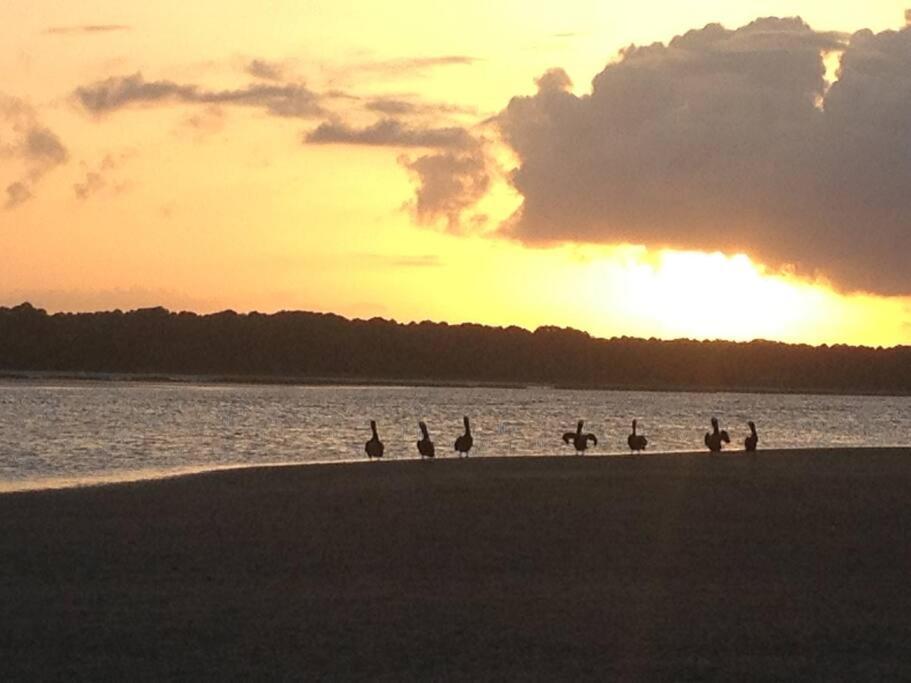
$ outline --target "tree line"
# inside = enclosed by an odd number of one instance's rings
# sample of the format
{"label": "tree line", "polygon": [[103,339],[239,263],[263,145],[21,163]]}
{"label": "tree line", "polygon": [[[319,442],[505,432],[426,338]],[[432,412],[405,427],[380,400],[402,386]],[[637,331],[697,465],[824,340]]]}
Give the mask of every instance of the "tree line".
{"label": "tree line", "polygon": [[793,345],[767,341],[737,342],[622,338],[602,339],[574,329],[541,327],[533,332],[522,328],[424,322],[403,324],[387,319],[351,320],[330,313],[282,312],[272,314],[223,312],[206,315],[155,308],[128,311],[50,314],[27,303],[11,308],[0,307],[0,372],[115,373],[296,380],[463,382],[658,389],[749,390],[911,394],[911,347],[883,348]]}

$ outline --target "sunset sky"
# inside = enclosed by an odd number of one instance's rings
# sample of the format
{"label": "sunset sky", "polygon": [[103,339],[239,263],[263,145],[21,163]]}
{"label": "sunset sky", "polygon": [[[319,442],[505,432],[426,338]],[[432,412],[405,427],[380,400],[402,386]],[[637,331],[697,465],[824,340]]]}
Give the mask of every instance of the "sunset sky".
{"label": "sunset sky", "polygon": [[298,309],[336,312],[351,317],[576,327],[600,336],[690,337],[886,345],[911,344],[911,37],[904,2],[873,0],[865,3],[712,1],[615,3],[587,0],[547,3],[477,0],[449,3],[349,0],[158,0],[154,2],[5,0],[0,15],[0,306],[28,301],[51,311],[163,306],[200,312]]}

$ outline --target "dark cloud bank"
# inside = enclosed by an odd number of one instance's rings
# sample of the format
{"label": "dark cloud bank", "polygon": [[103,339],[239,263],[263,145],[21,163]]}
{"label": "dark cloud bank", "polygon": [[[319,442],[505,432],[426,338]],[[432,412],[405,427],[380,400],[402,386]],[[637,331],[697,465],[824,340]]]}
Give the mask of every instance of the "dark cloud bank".
{"label": "dark cloud bank", "polygon": [[[524,242],[542,244],[559,242],[630,243],[704,250],[744,250],[769,265],[794,264],[801,273],[822,272],[841,288],[891,294],[911,294],[911,271],[906,267],[911,253],[911,28],[875,34],[865,30],[848,36],[816,32],[799,20],[768,18],[733,31],[713,24],[661,44],[629,48],[593,79],[591,95],[575,96],[565,73],[556,69],[542,76],[535,96],[514,98],[496,120],[504,138],[520,160],[510,179],[525,201],[501,231]],[[825,79],[824,53],[844,51],[836,80],[830,89]]]}
{"label": "dark cloud bank", "polygon": [[[730,253],[744,251],[772,267],[794,266],[799,274],[827,276],[839,289],[911,295],[911,275],[905,264],[911,253],[911,28],[874,34],[866,30],[849,35],[815,31],[798,18],[765,18],[733,31],[714,23],[661,44],[628,48],[594,77],[590,94],[576,96],[567,74],[557,68],[539,77],[537,95],[515,98],[491,122],[519,160],[509,179],[524,200],[518,212],[495,232],[530,244],[547,245],[565,242],[626,243]],[[472,226],[462,218],[487,193],[493,169],[482,142],[468,129],[415,127],[388,118],[359,130],[337,122],[324,123],[306,137],[308,142],[430,148],[422,157],[401,159],[417,180],[417,195],[412,205],[420,222],[444,221],[453,232]],[[385,116],[406,116],[414,110],[391,99],[366,105]],[[825,73],[834,56],[841,63],[836,73]]]}

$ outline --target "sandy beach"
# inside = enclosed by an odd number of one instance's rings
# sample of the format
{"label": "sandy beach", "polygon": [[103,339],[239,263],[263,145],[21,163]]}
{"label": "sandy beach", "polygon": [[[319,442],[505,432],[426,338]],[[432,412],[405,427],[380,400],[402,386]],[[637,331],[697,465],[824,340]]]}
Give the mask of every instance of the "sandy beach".
{"label": "sandy beach", "polygon": [[100,487],[0,495],[0,679],[495,679],[509,678],[674,679],[880,679],[911,675],[911,542],[911,449],[875,449],[619,457],[490,458],[247,469]]}

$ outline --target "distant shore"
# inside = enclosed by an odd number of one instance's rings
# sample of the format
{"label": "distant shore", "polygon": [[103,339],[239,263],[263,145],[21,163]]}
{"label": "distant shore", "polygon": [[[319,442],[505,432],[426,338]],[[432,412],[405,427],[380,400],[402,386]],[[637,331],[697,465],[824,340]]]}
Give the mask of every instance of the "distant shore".
{"label": "distant shore", "polygon": [[815,388],[783,388],[754,386],[743,387],[717,386],[705,386],[592,384],[588,385],[575,383],[560,384],[522,383],[447,380],[442,379],[354,377],[339,376],[331,377],[244,375],[191,375],[159,373],[107,373],[0,370],[0,381],[16,382],[21,381],[51,382],[56,381],[130,383],[197,384],[303,386],[357,386],[528,389],[539,387],[562,390],[601,391],[627,391],[669,393],[738,393],[765,394],[904,397],[911,396],[911,392],[858,390],[846,391]]}
{"label": "distant shore", "polygon": [[520,678],[721,679],[896,679],[911,673],[906,637],[911,627],[911,548],[905,538],[911,511],[911,448],[897,448],[615,457],[487,458],[249,468],[114,485],[1,495],[0,567],[0,678],[13,679],[107,678],[484,679]]}

